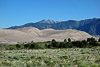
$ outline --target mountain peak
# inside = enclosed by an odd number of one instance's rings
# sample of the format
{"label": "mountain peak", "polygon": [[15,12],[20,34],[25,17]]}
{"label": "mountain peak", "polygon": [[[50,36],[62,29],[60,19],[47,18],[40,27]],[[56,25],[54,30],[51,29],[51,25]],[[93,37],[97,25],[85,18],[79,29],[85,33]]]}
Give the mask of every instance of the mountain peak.
{"label": "mountain peak", "polygon": [[49,19],[45,20],[47,19],[42,19],[44,20],[39,21],[39,23],[56,23],[56,21]]}

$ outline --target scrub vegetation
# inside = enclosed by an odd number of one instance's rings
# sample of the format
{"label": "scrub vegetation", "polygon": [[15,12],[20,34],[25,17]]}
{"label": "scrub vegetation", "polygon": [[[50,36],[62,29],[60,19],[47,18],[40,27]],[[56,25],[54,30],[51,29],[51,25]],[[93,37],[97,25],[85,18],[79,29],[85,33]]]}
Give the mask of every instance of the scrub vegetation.
{"label": "scrub vegetation", "polygon": [[64,42],[57,42],[57,41],[53,39],[52,41],[44,42],[32,42],[34,41],[30,42],[26,43],[27,42],[23,43],[19,43],[15,45],[2,45],[3,48],[2,49],[0,52],[0,66],[3,67],[100,67],[100,38],[97,42],[94,38],[88,38],[87,40],[79,41],[71,41],[70,37],[67,41],[65,38]]}

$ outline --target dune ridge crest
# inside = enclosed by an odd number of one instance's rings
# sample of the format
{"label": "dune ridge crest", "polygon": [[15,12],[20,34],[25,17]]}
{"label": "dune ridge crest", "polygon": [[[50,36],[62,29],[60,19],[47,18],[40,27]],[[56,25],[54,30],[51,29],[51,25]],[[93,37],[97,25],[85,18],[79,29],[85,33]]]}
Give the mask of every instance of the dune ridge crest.
{"label": "dune ridge crest", "polygon": [[71,38],[73,40],[82,40],[92,37],[92,36],[85,32],[71,29],[59,30],[55,30],[50,28],[46,29],[40,30],[34,27],[25,27],[23,28],[19,28],[14,30],[10,29],[0,29],[0,43],[17,44],[15,43],[20,42],[28,42],[33,41],[38,42],[51,41],[53,39],[57,40],[58,41],[63,41],[65,39]]}

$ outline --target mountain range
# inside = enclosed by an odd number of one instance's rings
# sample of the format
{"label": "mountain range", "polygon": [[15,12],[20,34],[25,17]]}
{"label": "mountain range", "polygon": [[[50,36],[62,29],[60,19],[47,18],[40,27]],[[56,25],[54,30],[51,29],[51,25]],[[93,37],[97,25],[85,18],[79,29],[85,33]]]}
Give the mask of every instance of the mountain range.
{"label": "mountain range", "polygon": [[48,19],[48,20],[43,19],[43,20],[36,22],[32,23],[34,22],[29,23],[19,26],[13,26],[5,29],[15,29],[27,27],[34,27],[40,29],[40,30],[50,28],[57,30],[71,29],[76,29],[77,30],[84,31],[92,35],[100,35],[100,18],[94,18],[90,19],[87,19],[78,21],[74,20],[62,21],[56,21]]}

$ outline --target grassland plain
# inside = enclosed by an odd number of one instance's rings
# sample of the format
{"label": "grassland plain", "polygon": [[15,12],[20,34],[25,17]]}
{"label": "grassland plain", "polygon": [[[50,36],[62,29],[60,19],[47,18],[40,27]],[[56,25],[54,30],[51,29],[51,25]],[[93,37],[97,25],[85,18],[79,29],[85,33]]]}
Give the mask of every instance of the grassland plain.
{"label": "grassland plain", "polygon": [[5,50],[0,52],[0,67],[100,67],[100,47],[95,47],[91,48],[74,48],[58,49],[32,49],[26,50],[28,49],[18,50]]}

